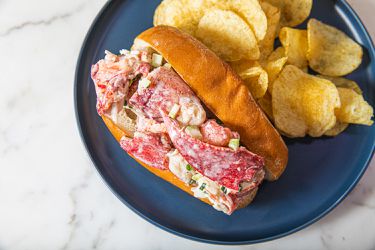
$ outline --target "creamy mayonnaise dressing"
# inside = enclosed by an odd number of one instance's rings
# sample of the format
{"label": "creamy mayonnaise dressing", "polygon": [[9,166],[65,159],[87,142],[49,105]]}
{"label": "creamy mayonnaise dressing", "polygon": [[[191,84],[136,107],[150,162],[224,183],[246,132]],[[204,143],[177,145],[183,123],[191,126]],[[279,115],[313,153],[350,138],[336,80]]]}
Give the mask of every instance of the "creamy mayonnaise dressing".
{"label": "creamy mayonnaise dressing", "polygon": [[205,198],[209,199],[215,209],[219,211],[223,211],[224,213],[228,213],[233,205],[233,201],[229,195],[231,193],[235,193],[236,191],[222,186],[215,182],[202,175],[198,172],[193,169],[177,150],[174,150],[167,155],[169,160],[169,170],[177,177],[181,180],[187,185],[191,186],[191,189],[194,194],[194,197],[199,198]]}
{"label": "creamy mayonnaise dressing", "polygon": [[191,179],[194,174],[194,170],[188,171],[190,170],[187,170],[188,163],[177,150],[175,150],[167,154],[167,156],[169,160],[169,170],[177,177],[185,183],[188,185]]}

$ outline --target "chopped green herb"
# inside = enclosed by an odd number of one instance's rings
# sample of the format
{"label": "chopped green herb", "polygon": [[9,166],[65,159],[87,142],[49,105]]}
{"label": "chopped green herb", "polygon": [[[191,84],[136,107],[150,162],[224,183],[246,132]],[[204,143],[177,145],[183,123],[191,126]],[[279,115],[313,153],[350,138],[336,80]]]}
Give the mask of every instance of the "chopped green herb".
{"label": "chopped green herb", "polygon": [[197,184],[196,183],[196,181],[192,179],[189,181],[189,185]]}
{"label": "chopped green herb", "polygon": [[189,164],[187,164],[186,167],[187,170],[190,171],[192,170],[192,166]]}
{"label": "chopped green herb", "polygon": [[239,185],[239,192],[243,191],[241,190],[243,189],[241,185]]}
{"label": "chopped green herb", "polygon": [[200,187],[199,189],[202,191],[205,189],[206,185],[206,183],[203,183]]}
{"label": "chopped green herb", "polygon": [[216,119],[217,124],[221,125],[225,125],[224,124],[221,120]]}
{"label": "chopped green herb", "polygon": [[221,186],[221,190],[226,194],[227,192],[227,188],[223,186]]}

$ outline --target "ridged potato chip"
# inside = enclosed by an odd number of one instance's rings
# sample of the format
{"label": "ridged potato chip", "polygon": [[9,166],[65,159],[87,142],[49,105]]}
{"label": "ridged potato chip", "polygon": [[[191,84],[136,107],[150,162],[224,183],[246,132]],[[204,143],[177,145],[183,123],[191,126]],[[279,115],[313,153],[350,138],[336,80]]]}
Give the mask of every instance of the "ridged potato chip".
{"label": "ridged potato chip", "polygon": [[279,30],[280,20],[280,10],[272,5],[266,2],[260,2],[262,8],[267,18],[267,26],[268,26],[266,34],[263,40],[259,42],[259,46],[261,53],[261,59],[265,59],[271,54],[274,49],[274,45],[275,39],[277,36]]}
{"label": "ridged potato chip", "polygon": [[283,47],[279,47],[274,51],[271,54],[265,62],[263,62],[264,68],[268,74],[268,81],[269,79],[268,88],[268,92],[272,94],[273,84],[274,80],[275,81],[282,70],[286,63],[288,58],[285,53],[285,49]]}
{"label": "ridged potato chip", "polygon": [[361,95],[362,95],[362,91],[359,86],[356,82],[342,77],[334,77],[319,75],[317,76],[328,80],[329,80],[333,83],[334,83],[336,87],[339,87],[352,89],[357,93]]}
{"label": "ridged potato chip", "polygon": [[272,108],[272,99],[271,95],[267,92],[263,97],[257,100],[258,105],[259,105],[264,112],[271,121],[274,121],[273,113]]}
{"label": "ridged potato chip", "polygon": [[268,85],[268,74],[257,61],[242,60],[240,61],[230,63],[232,67],[239,75],[244,81],[246,85],[249,89],[252,95],[256,100],[263,97],[267,91]]}
{"label": "ridged potato chip", "polygon": [[273,84],[272,103],[273,113],[276,127],[285,134],[291,137],[303,137],[307,134],[313,137],[317,137],[321,136],[328,130],[332,128],[336,124],[335,109],[340,108],[340,100],[338,92],[334,84],[327,80],[307,74],[298,68],[292,65],[287,65]]}
{"label": "ridged potato chip", "polygon": [[283,27],[287,26],[290,27],[294,27],[302,23],[307,19],[310,14],[312,7],[313,1],[311,0],[263,0],[281,9],[282,16],[281,17],[281,26]]}
{"label": "ridged potato chip", "polygon": [[207,11],[200,21],[196,33],[197,38],[199,39],[207,46],[226,61],[236,61],[242,59],[256,60],[259,59],[260,53],[256,39],[252,31],[243,19],[233,12],[231,11],[216,9],[212,9]]}
{"label": "ridged potato chip", "polygon": [[296,66],[306,72],[307,72],[308,68],[308,63],[306,55],[308,47],[307,44],[307,30],[302,30],[285,27],[280,30],[279,37],[280,41],[285,49],[286,54],[288,58],[288,64],[292,64],[292,65]]}
{"label": "ridged potato chip", "polygon": [[343,88],[338,88],[341,103],[341,107],[336,110],[336,117],[340,122],[358,124],[367,125],[369,126],[373,124],[372,118],[373,116],[373,108],[364,100],[363,96],[357,93],[353,89]]}
{"label": "ridged potato chip", "polygon": [[260,5],[258,0],[210,0],[213,7],[218,8],[224,10],[229,10],[234,12],[242,18],[250,27],[254,33],[258,41],[263,40],[266,34],[267,30],[267,18]]}
{"label": "ridged potato chip", "polygon": [[325,24],[315,19],[311,19],[308,23],[308,50],[307,57],[311,68],[322,75],[333,76],[342,76],[350,73],[356,69],[361,64],[363,53],[362,47],[341,31],[331,26]]}
{"label": "ridged potato chip", "polygon": [[205,9],[210,6],[207,0],[164,0],[157,8],[154,15],[154,26],[163,25],[167,25],[171,26],[176,27],[187,32],[192,35],[194,35],[198,25],[199,21],[204,14]]}
{"label": "ridged potato chip", "polygon": [[342,133],[342,132],[346,130],[346,128],[350,125],[347,123],[343,123],[339,121],[336,121],[336,123],[334,127],[327,131],[326,131],[324,135],[333,137],[338,135]]}

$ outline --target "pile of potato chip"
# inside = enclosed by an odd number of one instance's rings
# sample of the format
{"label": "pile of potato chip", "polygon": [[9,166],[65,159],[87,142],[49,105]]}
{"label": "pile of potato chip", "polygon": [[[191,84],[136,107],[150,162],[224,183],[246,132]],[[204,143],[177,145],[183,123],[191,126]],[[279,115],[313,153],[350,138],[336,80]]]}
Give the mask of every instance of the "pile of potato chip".
{"label": "pile of potato chip", "polygon": [[[359,67],[362,61],[363,52],[362,47],[340,30],[314,19],[308,20],[307,29],[300,29],[292,28],[302,23],[309,17],[312,8],[313,0],[164,0],[155,11],[154,25],[167,25],[176,27],[189,33],[197,38],[224,60],[228,62],[241,77],[260,106],[281,133],[289,137],[303,137],[307,135],[314,137],[319,137],[323,135],[336,136],[345,130],[350,123],[355,124],[372,125],[373,109],[364,99],[360,88],[357,83],[342,77],[352,72]],[[280,39],[281,46],[274,49],[275,39]],[[309,75],[309,68],[319,75]]]}

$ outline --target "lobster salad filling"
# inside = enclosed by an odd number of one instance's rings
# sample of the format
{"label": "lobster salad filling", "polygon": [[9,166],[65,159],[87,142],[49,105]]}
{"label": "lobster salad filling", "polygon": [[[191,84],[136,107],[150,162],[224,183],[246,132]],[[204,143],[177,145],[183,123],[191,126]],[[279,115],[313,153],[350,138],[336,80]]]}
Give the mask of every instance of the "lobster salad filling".
{"label": "lobster salad filling", "polygon": [[97,111],[99,115],[108,117],[118,126],[129,132],[119,143],[126,152],[149,166],[163,170],[168,170],[184,183],[189,186],[195,197],[209,200],[217,210],[230,214],[240,206],[242,198],[251,192],[255,191],[264,178],[264,161],[262,157],[252,153],[240,145],[240,135],[221,125],[214,119],[208,119],[207,113],[200,100],[185,82],[163,58],[149,47],[130,50],[121,50],[119,56],[107,51],[105,58],[93,65],[91,71],[91,75],[94,82],[97,95]]}

